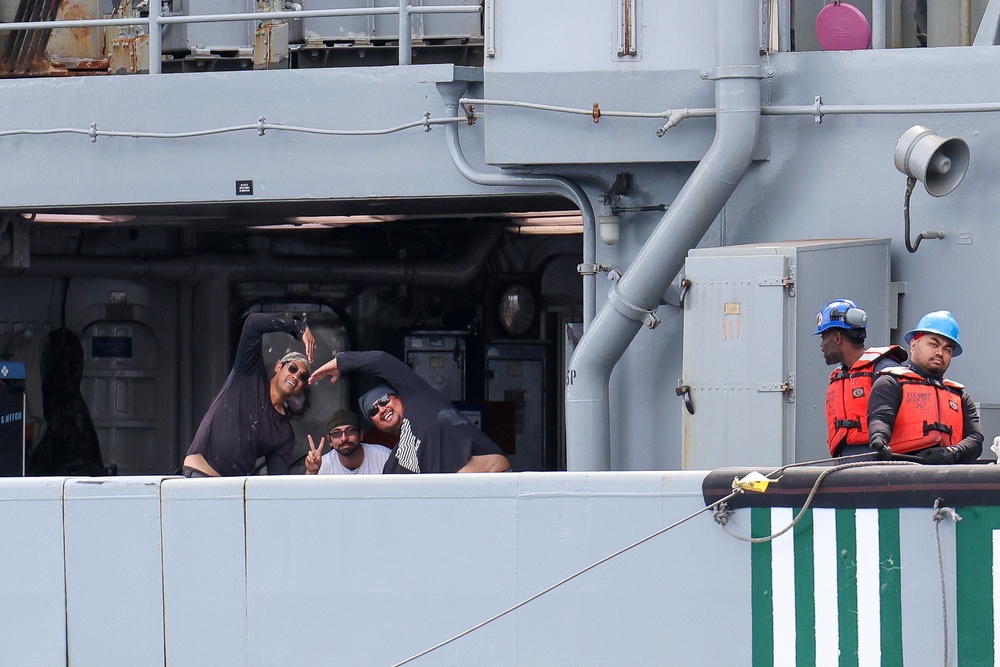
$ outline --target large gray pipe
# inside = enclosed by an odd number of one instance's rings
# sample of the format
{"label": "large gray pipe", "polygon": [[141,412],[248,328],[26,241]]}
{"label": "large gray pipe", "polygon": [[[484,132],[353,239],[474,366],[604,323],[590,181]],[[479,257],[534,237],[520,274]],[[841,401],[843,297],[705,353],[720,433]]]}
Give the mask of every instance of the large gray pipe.
{"label": "large gray pipe", "polygon": [[381,285],[406,284],[445,287],[456,287],[467,283],[476,277],[500,237],[502,230],[498,225],[490,225],[472,241],[463,256],[453,261],[387,262],[334,258],[284,258],[271,255],[260,256],[232,255],[198,255],[188,258],[74,257],[32,256],[28,269],[12,269],[6,272],[28,275],[64,276],[80,276],[135,279],[152,278],[168,280],[197,280],[224,273],[231,283],[256,280]]}
{"label": "large gray pipe", "polygon": [[[592,321],[595,309],[596,277],[592,268],[596,260],[596,220],[592,204],[583,189],[573,181],[564,177],[548,175],[522,175],[476,171],[467,160],[461,148],[457,124],[450,123],[445,126],[448,147],[454,164],[461,174],[469,181],[480,185],[497,186],[530,187],[532,191],[561,194],[573,201],[580,210],[583,222],[583,260],[586,270],[583,275],[583,314],[585,327]],[[458,117],[458,101],[465,88],[444,84],[438,84],[439,91],[444,99],[448,117]]]}
{"label": "large gray pipe", "polygon": [[567,464],[569,470],[608,470],[611,466],[610,410],[608,384],[611,372],[644,322],[642,314],[633,307],[652,312],[682,266],[687,252],[700,241],[739,183],[749,165],[760,126],[759,39],[759,2],[755,0],[717,0],[717,12],[716,133],[713,144],[626,272],[617,282],[617,296],[611,294],[578,344],[568,372],[566,397]]}

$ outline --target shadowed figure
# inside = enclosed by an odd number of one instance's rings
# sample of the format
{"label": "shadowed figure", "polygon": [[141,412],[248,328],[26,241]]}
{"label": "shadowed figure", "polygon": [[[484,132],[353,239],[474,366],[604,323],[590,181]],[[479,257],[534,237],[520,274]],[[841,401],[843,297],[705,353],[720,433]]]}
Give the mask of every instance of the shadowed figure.
{"label": "shadowed figure", "polygon": [[46,433],[33,452],[29,452],[26,464],[28,475],[103,475],[104,469],[98,435],[80,390],[84,364],[84,352],[81,342],[73,332],[64,327],[49,332],[49,344],[43,355],[43,410],[48,427]]}

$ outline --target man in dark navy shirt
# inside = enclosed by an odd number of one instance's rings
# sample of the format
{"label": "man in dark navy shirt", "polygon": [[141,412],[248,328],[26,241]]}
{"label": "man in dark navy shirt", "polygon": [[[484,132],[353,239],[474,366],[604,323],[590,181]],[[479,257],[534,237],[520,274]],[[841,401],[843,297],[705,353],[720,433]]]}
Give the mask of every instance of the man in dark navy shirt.
{"label": "man in dark navy shirt", "polygon": [[[308,382],[315,341],[306,323],[301,319],[254,312],[245,321],[232,371],[204,417],[184,460],[184,475],[188,477],[235,476],[251,474],[259,457],[265,457],[268,474],[288,474],[294,446],[294,437],[286,402],[301,392]],[[303,341],[306,353],[290,352],[277,362],[274,375],[269,380],[262,353],[263,334],[282,331]]]}
{"label": "man in dark navy shirt", "polygon": [[510,463],[499,447],[488,436],[462,416],[448,400],[403,362],[383,351],[342,352],[315,371],[309,382],[315,382],[329,376],[334,383],[342,373],[364,372],[376,375],[391,385],[382,385],[366,393],[359,402],[361,411],[380,430],[399,438],[384,468],[385,473],[501,472],[510,470]]}

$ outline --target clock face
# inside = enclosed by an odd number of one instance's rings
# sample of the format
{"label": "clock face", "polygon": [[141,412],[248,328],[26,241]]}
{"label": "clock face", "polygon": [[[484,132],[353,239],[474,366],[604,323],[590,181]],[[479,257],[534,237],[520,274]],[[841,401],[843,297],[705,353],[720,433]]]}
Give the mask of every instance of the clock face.
{"label": "clock face", "polygon": [[505,332],[515,336],[524,334],[532,324],[535,314],[535,299],[530,289],[523,285],[517,284],[508,287],[503,293],[500,299],[499,308],[500,319]]}

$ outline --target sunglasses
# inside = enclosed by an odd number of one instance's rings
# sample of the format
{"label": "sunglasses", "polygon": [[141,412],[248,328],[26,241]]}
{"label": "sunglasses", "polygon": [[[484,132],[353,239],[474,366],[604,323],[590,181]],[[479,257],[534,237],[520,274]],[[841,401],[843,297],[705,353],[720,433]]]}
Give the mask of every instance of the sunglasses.
{"label": "sunglasses", "polygon": [[368,408],[367,413],[369,418],[374,418],[378,414],[380,409],[386,406],[390,401],[390,394],[385,394],[379,398]]}
{"label": "sunglasses", "polygon": [[289,362],[287,365],[288,372],[292,375],[298,375],[302,382],[307,382],[309,378],[310,374],[309,370],[305,368],[301,368],[293,362]]}
{"label": "sunglasses", "polygon": [[333,440],[339,439],[359,432],[357,428],[351,427],[345,427],[347,428],[333,430],[328,433],[329,438]]}

